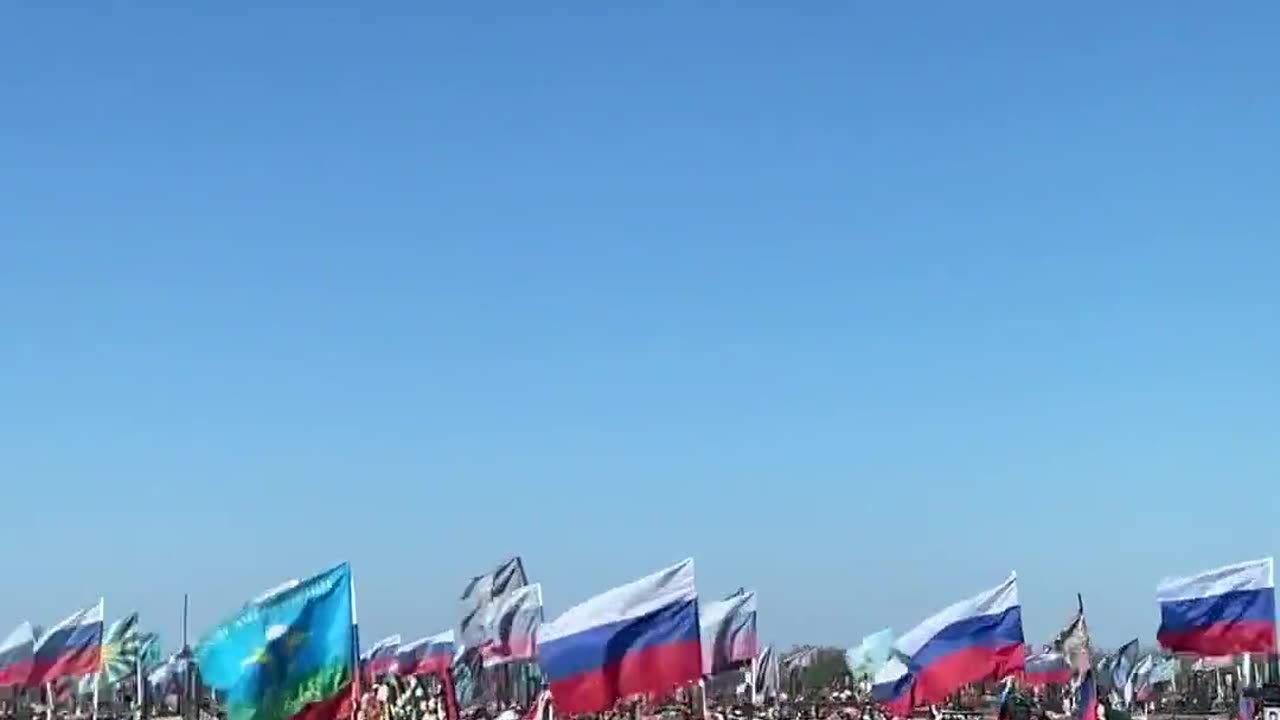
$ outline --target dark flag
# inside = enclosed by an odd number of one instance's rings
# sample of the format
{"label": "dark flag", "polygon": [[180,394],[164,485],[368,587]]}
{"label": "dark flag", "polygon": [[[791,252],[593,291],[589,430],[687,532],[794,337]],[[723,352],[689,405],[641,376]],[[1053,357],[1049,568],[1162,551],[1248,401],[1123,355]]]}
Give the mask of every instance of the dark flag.
{"label": "dark flag", "polygon": [[1116,654],[1114,663],[1111,667],[1111,673],[1110,686],[1118,690],[1122,690],[1129,679],[1130,674],[1138,661],[1138,640],[1135,638],[1123,646]]}
{"label": "dark flag", "polygon": [[488,608],[494,600],[528,584],[527,578],[520,557],[516,556],[502,563],[491,572],[472,578],[465,588],[460,598],[461,618],[459,625],[459,642],[469,649],[483,646],[491,637],[486,623]]}
{"label": "dark flag", "polygon": [[1080,674],[1091,667],[1090,650],[1090,640],[1083,606],[1082,595],[1077,595],[1078,606],[1077,611],[1055,638],[1052,644],[1053,648],[1064,655],[1076,673]]}

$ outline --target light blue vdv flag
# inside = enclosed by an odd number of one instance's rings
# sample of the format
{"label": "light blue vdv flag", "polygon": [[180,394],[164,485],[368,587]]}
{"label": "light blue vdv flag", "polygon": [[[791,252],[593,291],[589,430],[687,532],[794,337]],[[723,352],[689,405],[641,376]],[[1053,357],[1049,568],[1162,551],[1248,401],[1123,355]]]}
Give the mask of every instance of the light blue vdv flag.
{"label": "light blue vdv flag", "polygon": [[863,677],[874,677],[888,661],[891,654],[894,638],[892,629],[887,628],[862,638],[858,646],[846,650],[846,662],[852,675],[856,678]]}

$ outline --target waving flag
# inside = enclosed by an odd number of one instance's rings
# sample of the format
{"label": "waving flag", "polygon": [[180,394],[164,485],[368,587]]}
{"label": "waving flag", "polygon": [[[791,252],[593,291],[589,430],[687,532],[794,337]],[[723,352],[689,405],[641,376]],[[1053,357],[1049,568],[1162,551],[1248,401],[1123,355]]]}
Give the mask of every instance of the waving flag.
{"label": "waving flag", "polygon": [[479,649],[485,668],[515,661],[534,659],[536,652],[536,635],[543,618],[542,593],[540,584],[533,584],[512,590],[489,603],[485,611],[486,618],[484,622],[486,641]]}
{"label": "waving flag", "polygon": [[566,715],[607,711],[623,697],[648,693],[657,694],[701,679],[702,661],[693,560],[686,560],[678,565],[608,591],[573,608],[541,628],[539,636],[539,661],[557,708]]}
{"label": "waving flag", "polygon": [[742,667],[750,663],[757,653],[757,615],[756,592],[741,590],[724,600],[705,604],[699,608],[700,636],[703,659],[703,674],[710,675]]}
{"label": "waving flag", "polygon": [[871,690],[872,699],[878,704],[892,717],[910,718],[913,708],[918,705],[915,695],[915,680],[909,668],[898,657],[890,657],[873,678]]}
{"label": "waving flag", "polygon": [[1049,650],[1038,653],[1028,653],[1025,661],[1024,682],[1031,687],[1038,687],[1052,684],[1065,685],[1070,684],[1073,676],[1073,669],[1063,652]]}
{"label": "waving flag", "polygon": [[33,665],[29,683],[33,685],[42,685],[63,677],[78,677],[99,672],[101,668],[103,631],[103,600],[95,605],[78,611],[49,630],[35,643]]}
{"label": "waving flag", "polygon": [[1077,594],[1077,611],[1055,638],[1052,644],[1055,649],[1063,653],[1075,672],[1081,673],[1091,666],[1090,649],[1090,639],[1083,606],[1082,596]]}
{"label": "waving flag", "polygon": [[908,667],[915,679],[916,702],[926,704],[938,702],[964,685],[991,676],[1002,677],[1023,672],[1024,666],[1024,641],[1015,574],[1011,576],[1001,585],[955,604],[929,618],[900,638],[895,645],[896,650],[909,659]]}
{"label": "waving flag", "polygon": [[778,658],[771,646],[766,646],[759,654],[754,662],[752,682],[754,683],[754,698],[759,699],[776,698],[779,694],[781,685]]}
{"label": "waving flag", "polygon": [[885,629],[862,638],[857,647],[846,650],[846,663],[851,674],[856,678],[874,678],[888,661],[892,653],[893,639],[892,629]]}
{"label": "waving flag", "polygon": [[1107,668],[1110,676],[1107,680],[1107,686],[1119,690],[1123,690],[1129,679],[1132,671],[1138,659],[1138,640],[1135,638],[1122,646],[1113,657]]}
{"label": "waving flag", "polygon": [[485,621],[488,617],[488,607],[495,600],[529,583],[520,557],[516,556],[502,563],[491,572],[472,578],[465,588],[460,599],[461,611],[458,641],[469,648],[481,648],[493,639],[491,629]]}
{"label": "waving flag", "polygon": [[151,636],[141,631],[138,624],[138,615],[136,612],[112,623],[105,632],[102,645],[102,679],[108,686],[113,685],[123,679],[135,677],[137,669],[137,663],[141,661],[143,653],[146,649],[145,643]]}
{"label": "waving flag", "polygon": [[205,684],[225,694],[228,720],[325,720],[336,718],[350,696],[350,688],[355,679],[351,579],[346,563],[245,608],[209,633],[196,648],[195,655]]}
{"label": "waving flag", "polygon": [[1161,623],[1156,636],[1162,648],[1175,652],[1205,656],[1251,653],[1277,653],[1275,594],[1273,559],[1267,558],[1210,570],[1189,577],[1166,579],[1158,585],[1156,594],[1161,610]]}
{"label": "waving flag", "polygon": [[400,646],[395,659],[396,671],[399,675],[412,676],[444,673],[452,667],[455,656],[454,632],[451,630],[427,637]]}
{"label": "waving flag", "polygon": [[35,639],[32,625],[28,622],[23,622],[8,635],[0,645],[0,687],[26,685],[32,671]]}
{"label": "waving flag", "polygon": [[398,652],[401,642],[400,635],[396,634],[383,639],[375,643],[361,658],[367,677],[371,678],[388,673],[396,668]]}

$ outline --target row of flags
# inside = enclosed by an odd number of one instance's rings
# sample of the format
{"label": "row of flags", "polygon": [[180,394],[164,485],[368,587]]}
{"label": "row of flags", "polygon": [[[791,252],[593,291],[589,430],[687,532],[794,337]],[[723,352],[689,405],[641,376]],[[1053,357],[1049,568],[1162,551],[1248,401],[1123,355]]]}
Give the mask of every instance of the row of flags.
{"label": "row of flags", "polygon": [[[872,678],[872,696],[894,714],[906,716],[912,708],[939,702],[963,686],[986,678],[1018,677],[1030,684],[1075,683],[1080,704],[1095,702],[1098,686],[1107,686],[1139,692],[1174,675],[1177,661],[1152,655],[1139,660],[1136,638],[1093,668],[1082,599],[1077,595],[1078,611],[1044,651],[1030,652],[1024,644],[1016,574],[994,588],[959,602],[930,617],[895,641],[889,629],[869,636],[846,655],[852,673]],[[1161,615],[1157,641],[1167,652],[1204,656],[1277,652],[1273,559],[1269,558],[1227,566],[1161,582],[1155,591]]]}
{"label": "row of flags", "polygon": [[[522,561],[513,557],[488,573],[474,577],[463,590],[457,637],[462,641],[455,645],[452,631],[402,645],[397,635],[376,643],[361,656],[367,674],[441,674],[452,666],[456,670],[474,666],[460,659],[472,654],[483,668],[519,661],[537,661],[547,680],[561,689],[555,694],[557,707],[564,709],[590,704],[601,693],[610,694],[594,684],[581,656],[571,653],[567,659],[556,651],[566,643],[578,646],[572,615],[567,614],[553,623],[544,623],[541,585],[529,583]],[[723,600],[699,604],[692,583],[692,560],[610,592],[585,607],[603,607],[625,618],[646,611],[661,586],[687,574],[686,590],[693,608],[677,618],[682,632],[694,640],[700,676],[748,666],[755,662],[758,650],[756,628],[757,606],[755,592],[740,589]],[[612,665],[622,659],[609,656],[594,660],[594,673],[612,673]],[[656,664],[677,675],[685,670],[682,665],[654,660]],[[630,673],[621,673],[617,693],[632,694],[627,683]],[[629,597],[639,597],[640,607],[610,605]],[[660,678],[643,683],[668,689],[678,686]],[[617,642],[610,644],[611,652],[628,647]],[[634,651],[627,663],[636,663]]]}
{"label": "row of flags", "polygon": [[757,652],[756,593],[741,590],[720,601],[699,604],[692,559],[586,599],[550,622],[543,621],[541,586],[530,584],[518,557],[469,582],[462,595],[459,627],[406,643],[398,636],[385,637],[358,655],[354,651],[354,617],[349,568],[345,564],[255,600],[211,632],[196,646],[195,657],[205,683],[223,694],[230,720],[286,720],[303,714],[309,719],[328,717],[352,697],[360,676],[386,673],[439,676],[444,684],[447,704],[459,659],[469,655],[484,666],[522,660],[537,662],[558,712],[569,715],[609,710],[622,698],[638,695],[658,696],[700,680],[706,673],[734,667],[759,666],[755,675],[776,689],[777,667],[770,650]]}
{"label": "row of flags", "polygon": [[102,669],[103,649],[103,600],[96,604],[78,611],[46,631],[40,632],[28,622],[23,622],[0,643],[0,686],[32,687],[44,685],[65,677],[77,678],[98,673]]}
{"label": "row of flags", "polygon": [[[406,643],[392,635],[359,654],[350,568],[345,563],[304,581],[292,580],[252,600],[202,640],[195,653],[205,683],[223,693],[230,720],[278,720],[330,717],[348,702],[364,668],[367,673],[438,674],[452,683],[452,670],[465,657],[473,668],[522,661],[537,663],[559,711],[568,715],[604,711],[628,696],[665,693],[725,669],[750,666],[755,690],[776,689],[779,668],[803,666],[808,656],[803,651],[783,659],[757,644],[755,593],[741,590],[720,601],[699,602],[692,559],[589,598],[549,622],[543,619],[542,586],[530,583],[518,556],[471,580],[461,595],[458,627]],[[939,702],[963,685],[989,677],[1021,677],[1032,683],[1074,676],[1081,697],[1107,684],[1154,682],[1170,669],[1155,659],[1138,660],[1136,642],[1095,669],[1091,664],[1083,604],[1046,650],[1029,653],[1024,640],[1016,573],[997,586],[949,606],[894,640],[890,629],[870,636],[848,654],[850,667],[871,677],[873,696],[895,714],[906,715],[912,707]],[[1267,558],[1161,582],[1156,593],[1161,613],[1159,644],[1173,652],[1207,655],[1276,651],[1273,562]],[[140,632],[135,614],[104,630],[101,600],[41,634],[24,622],[0,644],[0,683],[39,684],[59,677],[95,675],[100,681],[114,682],[139,669],[144,653],[158,654],[158,639]]]}
{"label": "row of flags", "polygon": [[0,642],[0,687],[50,687],[55,698],[85,696],[112,690],[126,681],[134,681],[140,698],[146,678],[144,670],[160,664],[160,642],[157,634],[142,631],[137,613],[132,613],[103,628],[103,600],[96,604],[82,609],[45,631],[24,621]]}

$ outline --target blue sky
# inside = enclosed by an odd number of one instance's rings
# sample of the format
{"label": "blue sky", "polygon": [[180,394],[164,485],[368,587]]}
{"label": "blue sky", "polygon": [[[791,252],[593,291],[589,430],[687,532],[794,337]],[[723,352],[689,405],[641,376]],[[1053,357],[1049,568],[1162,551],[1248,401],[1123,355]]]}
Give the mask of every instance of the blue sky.
{"label": "blue sky", "polygon": [[848,643],[886,624],[900,629],[1019,570],[1028,640],[1044,641],[1084,592],[1095,634],[1104,642],[1154,638],[1157,578],[1270,553],[1277,498],[1280,122],[1276,4],[1108,3],[1037,4],[680,2],[637,3],[37,3],[5,8],[0,26],[0,332],[0,455],[7,554],[0,623],[51,622],[104,594],[109,616],[135,608],[176,642],[182,591],[190,591],[196,631],[278,581],[350,559],[366,636],[426,634],[449,626],[465,578],[520,552],[555,613],[596,591],[693,555],[704,595],[759,588],[762,633],[772,641]]}

